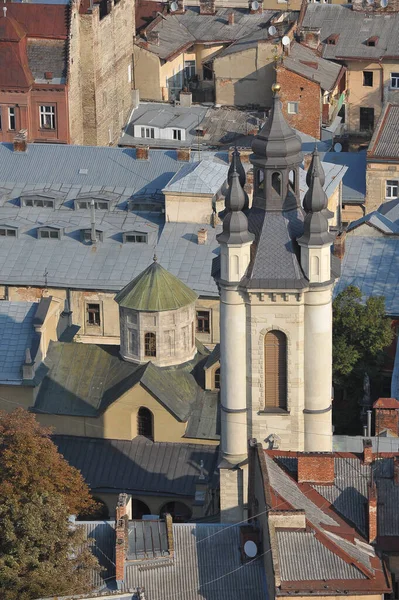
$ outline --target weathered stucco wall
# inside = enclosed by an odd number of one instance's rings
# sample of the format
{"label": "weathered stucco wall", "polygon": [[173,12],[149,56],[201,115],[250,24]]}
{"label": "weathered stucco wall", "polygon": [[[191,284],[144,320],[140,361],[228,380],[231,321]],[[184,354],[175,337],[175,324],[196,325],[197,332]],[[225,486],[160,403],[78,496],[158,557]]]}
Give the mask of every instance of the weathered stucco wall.
{"label": "weathered stucco wall", "polygon": [[386,196],[386,184],[387,180],[399,180],[399,164],[376,163],[368,162],[366,170],[366,201],[365,203],[366,213],[374,211],[383,203],[387,201]]}

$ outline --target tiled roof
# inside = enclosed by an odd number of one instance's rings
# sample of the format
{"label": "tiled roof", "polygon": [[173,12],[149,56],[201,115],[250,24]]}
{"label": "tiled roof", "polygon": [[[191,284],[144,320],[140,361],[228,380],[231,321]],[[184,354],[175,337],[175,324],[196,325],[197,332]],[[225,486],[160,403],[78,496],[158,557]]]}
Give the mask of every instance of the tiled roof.
{"label": "tiled roof", "polygon": [[[328,60],[357,58],[378,60],[385,57],[394,58],[399,57],[399,40],[396,34],[399,26],[399,13],[393,12],[386,14],[377,12],[373,13],[352,10],[352,6],[344,5],[308,3],[302,26],[306,29],[320,29],[320,38],[323,45],[322,56]],[[367,46],[366,41],[373,36],[377,38],[376,46]],[[338,36],[334,45],[327,43],[327,38],[332,35]]]}
{"label": "tiled roof", "polygon": [[318,82],[322,90],[331,91],[335,88],[338,78],[342,69],[341,65],[325,60],[313,50],[301,44],[293,42],[290,47],[290,51],[288,56],[284,58],[283,66],[288,69],[311,80]]}
{"label": "tiled roof", "polygon": [[375,158],[380,159],[399,159],[399,105],[387,103],[384,108],[374,131],[367,155],[371,159]]}
{"label": "tiled roof", "polygon": [[29,66],[36,83],[49,83],[45,76],[45,72],[49,72],[52,74],[51,83],[56,84],[66,83],[67,67],[67,53],[66,42],[63,40],[57,40],[29,39],[27,45],[27,50]]}
{"label": "tiled roof", "polygon": [[399,239],[390,237],[354,236],[348,235],[345,244],[345,253],[342,265],[341,276],[334,290],[335,296],[351,284],[359,287],[365,297],[374,296],[384,296],[385,300],[386,314],[393,317],[399,315]]}
{"label": "tiled roof", "polygon": [[366,193],[366,150],[359,152],[343,152],[339,153],[333,152],[328,152],[322,155],[322,159],[327,163],[340,165],[347,168],[343,177],[342,197],[343,203],[354,203],[358,204],[364,202]]}
{"label": "tiled roof", "polygon": [[0,85],[5,88],[13,87],[22,88],[28,88],[33,82],[33,78],[29,68],[27,56],[20,43],[14,42],[5,42],[0,40],[0,62],[3,66],[0,71]]}
{"label": "tiled roof", "polygon": [[40,4],[36,2],[28,3],[7,3],[7,17],[12,17],[25,29],[28,37],[64,39],[68,37],[68,15],[69,9],[66,2],[58,4],[47,2]]}
{"label": "tiled roof", "polygon": [[132,494],[146,494],[167,495],[172,498],[178,496],[194,497],[199,476],[201,472],[201,460],[203,463],[204,483],[211,479],[215,470],[219,450],[217,446],[197,444],[154,442],[139,436],[131,440],[118,440],[60,435],[56,435],[52,438],[59,451],[70,464],[79,470],[92,491],[114,493],[124,492]]}
{"label": "tiled roof", "polygon": [[267,600],[265,575],[261,558],[243,565],[240,552],[240,527],[235,525],[205,524],[188,523],[188,524],[173,524],[174,556],[172,564],[150,569],[141,568],[140,564],[126,564],[124,585],[128,588],[144,587],[147,600],[181,597],[187,600],[238,600]]}
{"label": "tiled roof", "polygon": [[[274,15],[279,14],[274,11],[266,10],[262,13],[250,14],[247,9],[227,8],[220,9],[213,15],[200,15],[199,8],[195,7],[188,7],[183,14],[170,14],[160,18],[150,26],[151,32],[159,33],[159,44],[149,43],[148,49],[163,59],[167,59],[175,53],[180,51],[185,47],[195,42],[212,42],[229,43],[258,32],[260,39],[265,39],[269,37],[266,25]],[[234,11],[235,19],[235,25],[229,25],[228,14]]]}
{"label": "tiled roof", "polygon": [[209,194],[216,194],[221,188],[227,177],[228,165],[208,160],[202,160],[188,163],[179,170],[164,189],[164,193],[174,192],[178,192],[182,193],[190,191],[194,193]]}
{"label": "tiled roof", "polygon": [[355,229],[364,224],[371,226],[378,230],[382,233],[388,235],[399,235],[399,221],[397,224],[378,211],[373,211],[372,213],[368,213],[356,221],[352,221],[348,227],[347,231],[349,232]]}
{"label": "tiled roof", "polygon": [[25,353],[27,349],[31,347],[34,336],[34,329],[33,324],[34,318],[38,304],[29,302],[18,302],[0,301],[0,381],[4,383],[7,382],[22,382],[22,366],[25,360]]}

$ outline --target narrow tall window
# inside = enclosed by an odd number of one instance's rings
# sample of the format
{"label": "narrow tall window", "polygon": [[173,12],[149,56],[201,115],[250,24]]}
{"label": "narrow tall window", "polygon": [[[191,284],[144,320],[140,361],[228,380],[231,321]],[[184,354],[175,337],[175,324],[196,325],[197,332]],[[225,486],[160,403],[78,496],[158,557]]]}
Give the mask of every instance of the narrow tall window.
{"label": "narrow tall window", "polygon": [[220,368],[217,368],[214,375],[214,388],[216,389],[220,389]]}
{"label": "narrow tall window", "polygon": [[258,170],[257,173],[257,181],[259,191],[264,189],[264,173],[262,170]]}
{"label": "narrow tall window", "polygon": [[16,129],[16,114],[15,107],[9,107],[8,111],[9,115],[9,130],[13,131],[14,130]]}
{"label": "narrow tall window", "polygon": [[372,108],[364,107],[360,107],[360,131],[368,131],[372,132],[374,128],[374,109]]}
{"label": "narrow tall window", "polygon": [[156,334],[152,332],[149,332],[144,334],[145,356],[147,357],[156,357]]}
{"label": "narrow tall window", "polygon": [[138,435],[143,436],[153,441],[154,437],[153,426],[153,416],[152,412],[148,409],[144,407],[140,407],[138,411],[137,418],[137,431]]}
{"label": "narrow tall window", "polygon": [[181,130],[179,129],[173,129],[173,139],[181,141]]}
{"label": "narrow tall window", "polygon": [[264,344],[265,385],[265,408],[277,408],[286,409],[287,383],[287,347],[286,336],[281,331],[271,331],[266,334]]}
{"label": "narrow tall window", "polygon": [[100,304],[96,303],[91,303],[87,305],[87,324],[93,326],[100,326],[101,322],[100,315]]}
{"label": "narrow tall window", "polygon": [[363,71],[363,86],[368,87],[373,87],[373,72],[371,71]]}
{"label": "narrow tall window", "polygon": [[289,184],[292,190],[295,192],[296,182],[296,174],[294,170],[291,170],[289,173]]}
{"label": "narrow tall window", "polygon": [[277,172],[276,172],[272,174],[272,186],[276,193],[280,196],[281,196],[281,174]]}
{"label": "narrow tall window", "polygon": [[198,333],[210,333],[210,315],[209,311],[197,311],[197,327],[196,329]]}
{"label": "narrow tall window", "polygon": [[43,105],[40,108],[40,128],[45,129],[55,129],[55,106]]}

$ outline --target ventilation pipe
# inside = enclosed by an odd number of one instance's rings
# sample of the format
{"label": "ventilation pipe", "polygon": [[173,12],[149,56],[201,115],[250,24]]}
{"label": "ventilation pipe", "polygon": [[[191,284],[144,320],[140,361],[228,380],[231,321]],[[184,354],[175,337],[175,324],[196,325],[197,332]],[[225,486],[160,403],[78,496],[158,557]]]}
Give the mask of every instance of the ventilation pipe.
{"label": "ventilation pipe", "polygon": [[96,242],[96,233],[95,214],[95,204],[94,199],[92,199],[90,204],[91,218],[91,241],[94,245]]}

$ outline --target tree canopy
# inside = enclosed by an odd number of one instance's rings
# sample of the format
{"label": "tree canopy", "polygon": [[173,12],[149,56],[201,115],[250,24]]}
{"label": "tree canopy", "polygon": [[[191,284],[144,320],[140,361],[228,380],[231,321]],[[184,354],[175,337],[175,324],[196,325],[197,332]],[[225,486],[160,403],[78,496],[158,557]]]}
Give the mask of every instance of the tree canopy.
{"label": "tree canopy", "polygon": [[79,471],[71,467],[59,453],[50,436],[50,431],[40,426],[33,415],[20,408],[11,413],[0,412],[0,597],[4,600],[24,600],[57,594],[83,593],[91,589],[90,572],[99,565],[91,552],[81,528],[72,526],[67,520],[70,514],[89,513],[97,507]]}

